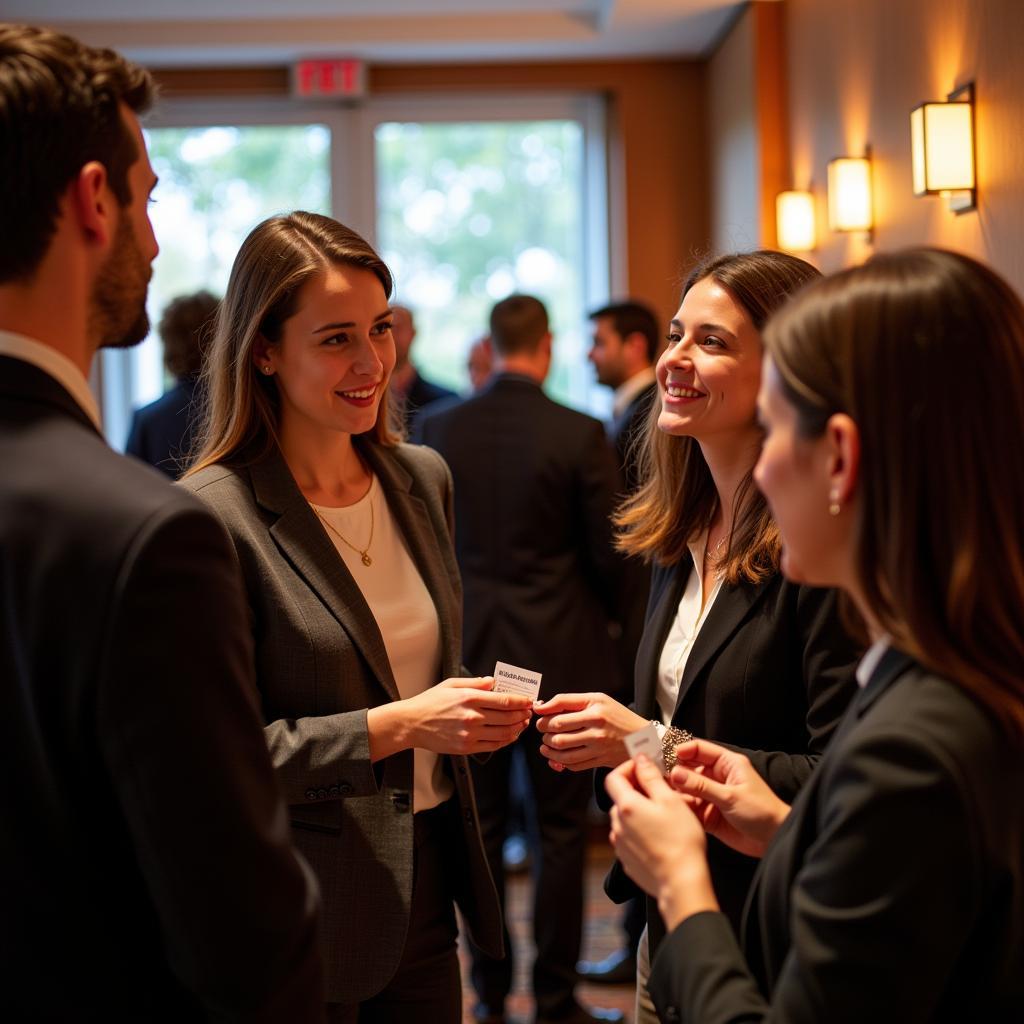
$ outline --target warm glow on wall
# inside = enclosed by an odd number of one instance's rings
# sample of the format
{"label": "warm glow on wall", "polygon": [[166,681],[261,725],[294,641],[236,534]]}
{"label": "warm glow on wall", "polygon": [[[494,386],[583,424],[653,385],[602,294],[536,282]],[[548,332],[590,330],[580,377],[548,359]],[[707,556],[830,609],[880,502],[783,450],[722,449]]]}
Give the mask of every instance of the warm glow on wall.
{"label": "warm glow on wall", "polygon": [[950,96],[950,101],[924,103],[911,112],[912,170],[914,195],[940,194],[951,198],[951,207],[959,212],[974,208],[976,202],[973,125],[973,86],[968,86]]}
{"label": "warm glow on wall", "polygon": [[792,252],[801,252],[813,250],[815,246],[814,198],[810,192],[792,190],[779,193],[776,200],[777,230],[779,248]]}
{"label": "warm glow on wall", "polygon": [[868,157],[843,157],[829,161],[827,169],[827,181],[829,224],[833,231],[870,231],[873,226],[870,161]]}

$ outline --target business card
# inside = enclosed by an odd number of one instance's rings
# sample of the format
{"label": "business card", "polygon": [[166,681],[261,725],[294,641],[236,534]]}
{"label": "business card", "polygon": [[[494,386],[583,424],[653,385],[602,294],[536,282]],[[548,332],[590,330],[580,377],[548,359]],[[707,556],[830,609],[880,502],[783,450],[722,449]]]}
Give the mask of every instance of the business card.
{"label": "business card", "polygon": [[662,741],[653,720],[643,728],[625,736],[623,740],[630,757],[635,759],[641,753],[646,756],[665,773],[664,759],[662,751]]}
{"label": "business card", "polygon": [[499,661],[495,666],[494,673],[495,683],[494,692],[504,692],[527,696],[533,700],[537,699],[541,683],[542,675],[537,672]]}

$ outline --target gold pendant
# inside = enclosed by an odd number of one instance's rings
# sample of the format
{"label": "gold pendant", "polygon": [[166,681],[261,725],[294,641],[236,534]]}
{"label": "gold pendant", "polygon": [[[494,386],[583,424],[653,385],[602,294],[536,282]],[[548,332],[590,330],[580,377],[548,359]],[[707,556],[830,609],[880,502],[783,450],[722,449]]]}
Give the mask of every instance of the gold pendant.
{"label": "gold pendant", "polygon": [[361,557],[363,565],[369,567],[372,563],[372,558],[365,551],[361,553]]}

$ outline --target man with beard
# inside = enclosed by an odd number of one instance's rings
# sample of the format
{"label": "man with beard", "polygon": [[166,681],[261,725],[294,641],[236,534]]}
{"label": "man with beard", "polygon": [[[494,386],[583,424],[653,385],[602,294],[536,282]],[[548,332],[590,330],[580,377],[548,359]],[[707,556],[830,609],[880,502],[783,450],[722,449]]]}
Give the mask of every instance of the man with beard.
{"label": "man with beard", "polygon": [[0,729],[4,785],[0,789],[0,869],[6,881],[0,932],[4,1008],[9,1019],[173,1021],[314,1021],[324,1019],[321,966],[317,949],[315,884],[292,848],[252,688],[252,658],[243,593],[227,537],[196,501],[153,471],[111,452],[100,435],[98,410],[85,379],[98,347],[135,344],[148,332],[144,303],[156,245],[146,207],[155,180],[136,115],[147,107],[154,89],[149,75],[110,51],[94,50],[48,30],[0,24],[0,222],[5,226],[0,261]]}

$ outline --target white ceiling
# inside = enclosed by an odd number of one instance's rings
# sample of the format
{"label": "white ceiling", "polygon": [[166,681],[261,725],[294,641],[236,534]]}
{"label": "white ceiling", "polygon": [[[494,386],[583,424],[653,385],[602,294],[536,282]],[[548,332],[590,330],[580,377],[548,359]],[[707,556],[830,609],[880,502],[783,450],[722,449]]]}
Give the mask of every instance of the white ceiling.
{"label": "white ceiling", "polygon": [[742,3],[737,0],[429,0],[191,0],[2,0],[2,19],[49,25],[94,44],[113,47],[153,67],[285,63],[301,57],[355,56],[376,63],[398,63],[600,59],[651,56],[699,57],[712,48]]}

